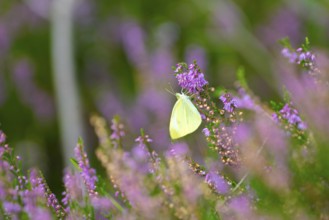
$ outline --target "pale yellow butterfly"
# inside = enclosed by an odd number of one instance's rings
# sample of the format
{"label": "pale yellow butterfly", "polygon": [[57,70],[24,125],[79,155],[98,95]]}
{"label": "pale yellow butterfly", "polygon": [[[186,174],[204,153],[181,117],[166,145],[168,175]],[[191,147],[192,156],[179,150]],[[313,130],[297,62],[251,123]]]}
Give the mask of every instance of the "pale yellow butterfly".
{"label": "pale yellow butterfly", "polygon": [[173,108],[170,121],[169,130],[171,138],[172,139],[177,139],[182,137],[195,131],[200,126],[201,122],[202,121],[201,116],[197,109],[193,104],[188,96],[183,93],[182,94],[178,93],[176,93],[177,100]]}

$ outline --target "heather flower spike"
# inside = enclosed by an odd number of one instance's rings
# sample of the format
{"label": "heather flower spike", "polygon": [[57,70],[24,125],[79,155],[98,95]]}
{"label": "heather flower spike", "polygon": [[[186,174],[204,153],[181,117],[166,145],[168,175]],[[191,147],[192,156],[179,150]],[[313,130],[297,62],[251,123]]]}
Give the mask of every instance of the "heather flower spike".
{"label": "heather flower spike", "polygon": [[83,149],[83,143],[82,139],[79,139],[78,143],[75,149],[74,150],[76,159],[80,168],[80,173],[83,180],[88,191],[89,195],[94,196],[92,195],[97,195],[96,188],[96,183],[98,179],[97,178],[95,169],[91,168],[86,154]]}
{"label": "heather flower spike", "polygon": [[194,63],[189,65],[188,68],[185,63],[181,63],[177,64],[175,72],[178,83],[181,88],[185,90],[190,94],[194,94],[198,95],[200,93],[204,91],[204,87],[209,83],[205,80],[204,75],[201,71],[198,65],[197,65],[195,61]]}

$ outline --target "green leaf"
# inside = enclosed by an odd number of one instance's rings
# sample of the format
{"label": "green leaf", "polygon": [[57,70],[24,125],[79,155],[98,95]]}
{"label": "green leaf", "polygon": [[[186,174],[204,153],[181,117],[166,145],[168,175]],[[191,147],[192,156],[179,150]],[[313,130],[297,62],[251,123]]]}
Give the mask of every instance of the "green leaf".
{"label": "green leaf", "polygon": [[75,158],[70,158],[70,161],[74,167],[80,171],[81,171],[81,167],[80,169],[78,162]]}
{"label": "green leaf", "polygon": [[278,41],[284,48],[292,49],[291,43],[289,37],[285,37],[283,38]]}
{"label": "green leaf", "polygon": [[305,37],[305,43],[303,44],[302,45],[303,50],[305,51],[309,51],[310,49],[310,42],[308,38],[309,37]]}
{"label": "green leaf", "polygon": [[216,88],[213,94],[215,94],[213,95],[217,98],[222,94],[226,92],[226,89],[223,87],[218,86],[217,88],[216,86]]}

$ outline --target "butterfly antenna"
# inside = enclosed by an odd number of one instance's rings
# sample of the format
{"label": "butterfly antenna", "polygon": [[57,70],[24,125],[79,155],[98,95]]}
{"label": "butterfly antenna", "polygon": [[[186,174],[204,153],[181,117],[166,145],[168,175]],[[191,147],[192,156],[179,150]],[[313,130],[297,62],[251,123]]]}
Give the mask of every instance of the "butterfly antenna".
{"label": "butterfly antenna", "polygon": [[166,88],[166,91],[170,93],[171,94],[175,95],[174,89],[173,88],[170,83],[168,83],[169,87],[170,87],[171,91]]}
{"label": "butterfly antenna", "polygon": [[165,89],[166,91],[175,96],[175,94],[171,91],[166,88]]}

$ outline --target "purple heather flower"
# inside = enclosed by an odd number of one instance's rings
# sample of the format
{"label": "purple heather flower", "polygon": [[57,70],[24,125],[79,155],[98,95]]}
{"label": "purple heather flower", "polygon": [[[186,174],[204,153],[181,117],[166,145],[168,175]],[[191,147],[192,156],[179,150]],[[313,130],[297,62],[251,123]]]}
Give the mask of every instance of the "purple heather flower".
{"label": "purple heather flower", "polygon": [[186,60],[188,63],[192,63],[195,60],[199,61],[198,62],[198,66],[199,66],[203,69],[205,69],[207,64],[206,60],[206,54],[204,48],[200,46],[196,45],[191,45],[187,48],[186,53]]}
{"label": "purple heather flower", "polygon": [[125,153],[124,156],[128,158],[124,160],[132,169],[136,169],[142,173],[154,173],[158,168],[160,161],[160,159],[155,151],[150,152],[147,147],[146,144],[152,142],[152,138],[151,140],[148,135],[143,135],[135,139],[135,140],[138,144],[137,146],[133,148],[131,153]]}
{"label": "purple heather flower", "polygon": [[120,32],[121,34],[121,39],[125,50],[129,60],[133,64],[137,67],[142,68],[142,67],[145,63],[147,59],[147,52],[145,47],[144,32],[140,26],[140,25],[134,22],[135,21],[130,21],[122,24]]}
{"label": "purple heather flower", "polygon": [[125,152],[123,156],[123,161],[125,161],[125,163],[130,169],[140,173],[143,174],[145,174],[149,173],[150,168],[150,164],[148,162],[150,158],[150,154],[147,150],[145,146],[136,145],[132,150],[132,152]]}
{"label": "purple heather flower", "polygon": [[300,48],[297,49],[296,52],[292,51],[287,48],[283,48],[281,52],[281,54],[285,57],[289,59],[290,63],[302,64],[304,67],[313,68],[314,68],[315,64],[315,55],[312,53],[308,51],[304,51],[304,49]]}
{"label": "purple heather flower", "polygon": [[174,71],[175,73],[179,73],[183,72],[185,68],[184,67],[182,64],[183,63],[179,63],[177,64],[176,65],[176,69]]}
{"label": "purple heather flower", "polygon": [[277,114],[275,113],[273,113],[272,116],[273,121],[277,123],[279,122],[279,119]]}
{"label": "purple heather flower", "polygon": [[302,22],[300,18],[298,13],[290,7],[280,7],[274,11],[269,20],[265,20],[265,22],[259,26],[258,30],[259,34],[257,34],[265,44],[269,46],[273,46],[277,40],[285,36],[289,37],[289,38],[294,44],[302,40]]}
{"label": "purple heather flower", "polygon": [[139,137],[135,139],[135,142],[139,143],[141,145],[146,143],[150,143],[154,141],[147,135],[143,135],[145,136],[139,136]]}
{"label": "purple heather flower", "polygon": [[238,89],[239,97],[236,97],[236,104],[237,108],[246,109],[252,110],[256,112],[262,112],[262,108],[256,103],[255,102],[249,94],[242,88]]}
{"label": "purple heather flower", "polygon": [[298,56],[296,52],[292,52],[287,48],[283,48],[281,52],[281,53],[284,57],[288,58],[290,63],[292,63],[296,62],[296,61],[298,58]]}
{"label": "purple heather flower", "polygon": [[[43,219],[48,220],[52,219],[51,213],[50,213],[49,209],[38,207],[40,201],[45,201],[44,198],[45,195],[44,190],[42,187],[36,185],[37,180],[35,174],[30,175],[30,181],[32,186],[32,190],[26,190],[21,193],[24,204],[24,209],[25,211],[28,215],[30,219]],[[36,173],[36,171],[32,169],[31,173],[33,172]]]}
{"label": "purple heather flower", "polygon": [[125,133],[123,129],[124,128],[123,124],[121,124],[115,117],[112,121],[111,129],[112,129],[111,139],[115,140],[119,140],[121,137],[125,136]]}
{"label": "purple heather flower", "polygon": [[52,220],[53,218],[51,212],[49,212],[49,210],[45,208],[35,207],[35,208],[32,213],[31,211],[28,212],[30,219],[37,220]]}
{"label": "purple heather flower", "polygon": [[[31,170],[29,179],[32,187],[32,194],[25,192],[25,198],[27,202],[30,202],[31,198],[28,198],[32,196],[37,197],[46,197],[47,199],[47,205],[48,207],[52,207],[58,217],[64,215],[62,208],[57,199],[55,195],[50,191],[43,178],[39,176],[36,170]],[[31,206],[26,208],[31,209]]]}
{"label": "purple heather flower", "polygon": [[3,207],[5,212],[9,214],[15,214],[19,213],[22,209],[20,205],[16,203],[6,201],[4,202],[3,203]]}
{"label": "purple heather flower", "polygon": [[81,184],[81,178],[78,174],[74,174],[71,170],[67,169],[66,169],[64,173],[64,180],[63,180],[65,188],[65,192],[63,192],[63,196],[62,203],[64,204],[66,213],[67,212],[69,212],[69,204],[71,200],[75,200],[76,201],[81,202],[83,198]]}
{"label": "purple heather flower", "polygon": [[215,190],[220,194],[224,194],[228,192],[229,190],[229,186],[223,177],[217,174],[213,171],[209,171],[211,172],[208,172],[205,178],[205,181],[209,184],[214,187]]}
{"label": "purple heather flower", "polygon": [[91,203],[96,210],[103,212],[108,212],[113,205],[112,204],[111,200],[109,198],[105,197],[92,197],[91,199]]}
{"label": "purple heather flower", "polygon": [[238,107],[238,102],[236,98],[232,97],[229,93],[224,93],[226,94],[221,95],[219,99],[223,102],[224,106],[223,109],[227,111],[228,112],[233,112],[236,107]]}
{"label": "purple heather flower", "polygon": [[302,130],[306,129],[307,126],[306,125],[302,120],[299,115],[298,111],[292,107],[288,104],[284,104],[286,105],[279,111],[283,118],[287,120],[289,124],[296,125],[297,125],[298,128]]}
{"label": "purple heather flower", "polygon": [[202,131],[206,137],[209,137],[210,136],[210,132],[208,128],[204,128]]}
{"label": "purple heather flower", "polygon": [[229,203],[228,206],[237,213],[239,213],[242,217],[245,213],[245,215],[249,215],[251,212],[251,205],[249,200],[248,197],[244,196],[234,197]]}
{"label": "purple heather flower", "polygon": [[33,76],[34,72],[32,64],[26,60],[20,60],[15,64],[12,77],[13,76],[16,87],[21,97],[23,102],[31,107],[37,116],[41,119],[49,119],[53,116],[54,108],[51,97],[44,91],[37,87],[33,81]]}
{"label": "purple heather flower", "polygon": [[204,90],[204,86],[208,84],[204,77],[204,74],[200,72],[200,70],[197,64],[190,64],[187,70],[186,68],[180,65],[182,64],[178,64],[176,69],[175,72],[179,72],[176,76],[179,86],[188,91],[189,93],[194,94],[198,94]]}
{"label": "purple heather flower", "polygon": [[78,144],[75,148],[74,150],[76,159],[77,159],[79,166],[81,170],[80,174],[83,180],[88,191],[89,195],[94,195],[96,194],[95,189],[96,191],[96,183],[98,179],[97,178],[95,169],[91,168],[89,164],[89,161],[87,157],[87,154],[85,153],[81,144]]}
{"label": "purple heather flower", "polygon": [[6,139],[6,135],[0,130],[0,144],[1,144],[5,143]]}
{"label": "purple heather flower", "polygon": [[183,143],[176,143],[172,145],[171,149],[167,152],[167,156],[182,157],[184,157],[187,153],[188,155],[189,150],[187,144]]}

